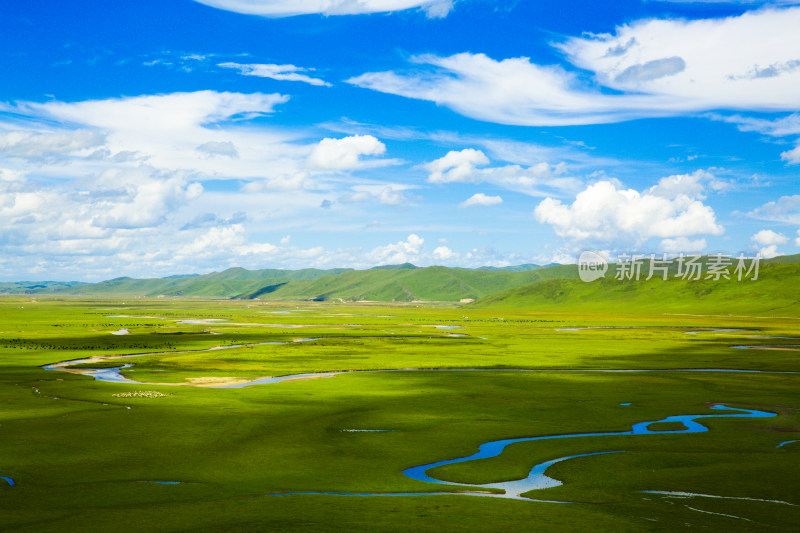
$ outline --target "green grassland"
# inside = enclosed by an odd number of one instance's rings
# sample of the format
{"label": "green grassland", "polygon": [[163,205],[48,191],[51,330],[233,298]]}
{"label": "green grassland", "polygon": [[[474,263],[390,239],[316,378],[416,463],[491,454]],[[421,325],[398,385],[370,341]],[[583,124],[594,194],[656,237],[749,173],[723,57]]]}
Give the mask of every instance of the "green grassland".
{"label": "green grassland", "polygon": [[550,309],[599,312],[610,308],[616,311],[705,313],[766,314],[778,316],[800,316],[800,295],[797,291],[797,281],[800,277],[800,263],[771,262],[761,265],[758,280],[710,279],[689,280],[671,277],[666,281],[656,277],[648,281],[644,276],[639,280],[618,280],[610,274],[589,284],[579,280],[562,278],[547,280],[495,294],[474,303],[472,307],[489,308],[494,307],[501,308]]}
{"label": "green grassland", "polygon": [[[612,290],[607,308],[578,305],[587,294],[574,292],[569,306],[525,305],[523,299],[495,300],[485,307],[420,304],[395,305],[214,300],[9,297],[0,299],[0,475],[14,479],[13,488],[0,480],[0,530],[29,531],[532,531],[794,531],[800,517],[800,443],[778,444],[800,438],[800,373],[800,363],[798,313],[770,313],[770,307],[792,299],[787,286],[747,305],[723,299],[696,312],[680,300],[690,297],[672,288],[657,297],[673,299],[668,314],[644,298],[620,307]],[[422,483],[401,474],[408,467],[472,454],[483,442],[517,437],[629,430],[632,424],[679,414],[710,414],[708,406],[717,403],[778,413],[774,418],[704,420],[705,433],[563,439],[513,444],[501,456],[437,468],[437,477],[468,484],[523,478],[533,465],[563,456],[606,451],[625,452],[572,459],[552,466],[546,473],[564,484],[528,494],[533,499],[574,502],[563,504],[457,495],[398,496],[274,495],[301,492],[372,493],[459,492],[465,487]],[[98,382],[84,375],[42,369],[42,365],[90,357],[102,358],[93,368],[111,365],[116,355],[141,354],[122,374],[143,384]],[[254,378],[326,371],[353,371],[327,378],[230,389],[178,386],[200,378]],[[676,371],[713,368],[774,371],[779,373],[735,373]],[[652,490],[723,496],[679,498],[643,492]],[[161,397],[118,397],[135,391],[158,391]],[[590,372],[601,369],[650,369],[654,372]],[[431,369],[427,371],[364,372],[384,369]],[[199,350],[241,344],[251,346],[211,351]],[[766,349],[736,349],[735,345],[765,345]],[[181,324],[186,319],[207,320],[200,324]],[[181,481],[177,486],[146,481]],[[559,331],[579,327],[610,328]],[[130,335],[110,335],[124,328]]]}

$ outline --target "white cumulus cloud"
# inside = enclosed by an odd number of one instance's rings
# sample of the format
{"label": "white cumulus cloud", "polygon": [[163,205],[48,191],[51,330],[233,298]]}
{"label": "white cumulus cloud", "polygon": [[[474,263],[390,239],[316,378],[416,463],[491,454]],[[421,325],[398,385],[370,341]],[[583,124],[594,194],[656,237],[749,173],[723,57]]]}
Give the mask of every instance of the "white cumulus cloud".
{"label": "white cumulus cloud", "polygon": [[650,188],[648,192],[654,195],[672,199],[682,195],[692,198],[702,198],[705,188],[701,180],[706,177],[705,171],[699,171],[692,174],[678,175],[669,176],[661,179],[658,184]]}
{"label": "white cumulus cloud", "polygon": [[242,225],[236,224],[231,226],[210,228],[204,233],[198,236],[193,240],[180,248],[177,255],[187,257],[205,257],[226,254],[230,253],[232,248],[243,245],[245,241],[244,235],[245,231]]}
{"label": "white cumulus cloud", "polygon": [[783,254],[777,250],[777,245],[771,245],[760,248],[758,251],[758,253],[762,258],[769,259]]}
{"label": "white cumulus cloud", "polygon": [[434,183],[442,183],[461,182],[468,181],[474,174],[477,166],[487,165],[490,161],[486,155],[480,150],[468,148],[460,151],[450,151],[445,156],[424,165],[424,168],[430,172],[428,181]]}
{"label": "white cumulus cloud", "polygon": [[721,193],[731,189],[735,186],[733,182],[718,178],[715,174],[706,170],[700,169],[692,173],[677,175],[673,175],[662,178],[656,185],[650,188],[647,192],[654,195],[672,199],[682,195],[690,198],[701,199],[705,199],[705,193],[708,188],[715,193]]}
{"label": "white cumulus cloud", "polygon": [[372,135],[356,135],[339,139],[331,138],[326,138],[320,141],[313,149],[308,158],[308,164],[313,168],[329,170],[351,170],[374,164],[385,164],[385,161],[374,161],[366,163],[360,159],[361,156],[380,155],[384,154],[386,150],[385,145]]}
{"label": "white cumulus cloud", "polygon": [[422,251],[424,243],[424,239],[415,234],[410,234],[405,241],[400,241],[396,243],[383,246],[377,247],[367,254],[367,258],[375,264],[379,265],[388,264],[400,264],[408,262],[412,262],[418,259]]}
{"label": "white cumulus cloud", "polygon": [[[97,227],[130,229],[155,226],[163,223],[168,215],[181,205],[197,198],[204,190],[199,182],[187,182],[186,178],[180,175],[167,177],[148,175],[140,178],[126,186],[124,195],[111,202],[100,202],[98,208],[102,211],[93,219],[92,224]],[[118,175],[117,171],[109,170],[114,176],[108,176],[107,179],[126,178]]]}
{"label": "white cumulus cloud", "polygon": [[788,242],[789,238],[784,235],[771,230],[761,230],[753,235],[751,239],[754,243],[762,246],[775,245],[779,245]]}
{"label": "white cumulus cloud", "polygon": [[473,206],[490,206],[497,205],[502,203],[502,197],[498,196],[488,196],[483,193],[476,193],[468,199],[458,205],[463,208]]}
{"label": "white cumulus cloud", "polygon": [[673,199],[657,196],[649,192],[641,193],[635,190],[617,188],[616,184],[609,181],[601,181],[589,186],[577,195],[570,206],[552,198],[546,198],[535,208],[534,215],[537,221],[551,225],[557,235],[577,241],[591,241],[599,243],[622,242],[629,244],[639,244],[650,238],[664,239],[696,236],[705,234],[720,235],[725,230],[718,224],[713,209],[699,201],[681,194]]}
{"label": "white cumulus cloud", "polygon": [[750,217],[763,220],[796,224],[800,224],[800,195],[793,195],[789,196],[782,196],[776,201],[769,202],[747,213]]}
{"label": "white cumulus cloud", "polygon": [[549,194],[542,189],[551,189],[561,191],[577,190],[580,182],[573,178],[562,176],[565,171],[565,164],[552,165],[546,162],[541,162],[528,167],[517,165],[508,165],[496,167],[484,167],[490,163],[489,158],[480,150],[469,148],[459,151],[450,151],[443,157],[425,164],[422,168],[429,172],[428,181],[436,184],[453,183],[490,183],[514,191],[534,196],[545,196]]}
{"label": "white cumulus cloud", "polygon": [[454,258],[458,255],[449,248],[445,246],[440,246],[434,249],[433,254],[434,258],[438,260],[445,261]]}
{"label": "white cumulus cloud", "polygon": [[786,151],[781,153],[781,159],[786,161],[791,164],[796,164],[800,163],[800,144],[798,146],[791,150]]}

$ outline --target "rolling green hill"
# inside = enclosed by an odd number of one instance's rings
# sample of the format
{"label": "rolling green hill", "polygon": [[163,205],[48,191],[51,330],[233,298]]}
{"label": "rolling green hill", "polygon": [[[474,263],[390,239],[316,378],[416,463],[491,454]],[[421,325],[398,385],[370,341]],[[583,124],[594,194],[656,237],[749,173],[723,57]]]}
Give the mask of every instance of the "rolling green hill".
{"label": "rolling green hill", "polygon": [[[655,310],[661,308],[691,312],[694,307],[705,311],[719,307],[744,313],[746,306],[757,305],[759,311],[797,306],[797,299],[793,296],[800,271],[800,254],[762,261],[762,275],[757,282],[716,282],[712,280],[688,281],[673,278],[679,266],[676,261],[669,266],[670,280],[616,281],[614,277],[619,265],[611,264],[605,278],[589,284],[578,280],[578,265],[522,265],[515,267],[467,269],[436,266],[423,268],[411,264],[389,265],[363,270],[342,269],[264,270],[247,270],[239,267],[202,275],[183,275],[157,279],[136,279],[124,277],[93,284],[49,282],[0,283],[0,293],[57,294],[142,297],[167,296],[284,300],[381,301],[385,302],[442,301],[456,302],[467,299],[480,299],[475,306],[526,307],[552,307],[600,310],[609,305]],[[645,261],[642,266],[643,279],[649,270],[649,263]],[[710,257],[700,259],[706,272]]]}
{"label": "rolling green hill", "polygon": [[[350,271],[313,280],[294,281],[270,290],[268,299],[365,300],[407,302],[418,300],[427,301],[458,301],[462,299],[475,299],[504,290],[555,277],[577,277],[577,268],[560,266],[556,268],[520,271],[489,271],[442,267],[437,266],[422,268],[379,269]],[[240,294],[240,298],[266,297],[262,291]]]}
{"label": "rolling green hill", "polygon": [[0,294],[31,294],[56,292],[73,287],[83,286],[87,284],[80,282],[67,282],[45,281],[41,282],[22,281],[18,282],[0,282]]}
{"label": "rolling green hill", "polygon": [[[116,296],[141,297],[168,296],[286,300],[360,300],[410,302],[415,300],[430,301],[458,301],[462,299],[474,299],[505,290],[556,277],[578,277],[575,265],[530,269],[527,265],[518,270],[514,268],[493,270],[438,267],[421,268],[410,264],[384,266],[365,270],[334,269],[330,270],[307,269],[294,271],[282,270],[247,270],[239,267],[203,275],[173,276],[157,279],[137,279],[122,277],[98,283],[69,286],[42,287],[27,289],[29,293],[55,292],[61,294],[93,296]],[[9,292],[23,292],[12,287]]]}
{"label": "rolling green hill", "polygon": [[289,283],[293,280],[313,279],[343,272],[348,269],[320,270],[316,269],[290,270],[281,270],[269,269],[252,271],[237,267],[204,275],[178,276],[156,279],[136,279],[124,277],[93,284],[88,284],[60,289],[57,293],[99,296],[189,296],[219,298],[231,298],[243,293],[254,292],[266,287]]}
{"label": "rolling green hill", "polygon": [[588,283],[575,279],[550,279],[491,295],[474,302],[470,307],[485,308],[527,308],[533,310],[556,309],[566,311],[602,312],[607,310],[619,313],[644,311],[698,314],[771,314],[777,316],[800,316],[800,269],[799,256],[790,256],[779,260],[762,262],[758,280],[722,280],[704,279],[692,281],[671,277],[666,282],[660,278],[618,281],[613,275],[613,264],[605,278]]}

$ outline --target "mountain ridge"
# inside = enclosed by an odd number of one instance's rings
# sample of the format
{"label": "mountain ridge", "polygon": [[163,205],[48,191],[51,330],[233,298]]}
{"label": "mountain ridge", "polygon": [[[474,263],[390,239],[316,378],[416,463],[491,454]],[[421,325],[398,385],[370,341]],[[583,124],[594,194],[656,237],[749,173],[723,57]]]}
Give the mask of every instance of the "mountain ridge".
{"label": "mountain ridge", "polygon": [[[0,294],[45,294],[97,296],[156,297],[188,297],[287,300],[380,301],[390,302],[479,300],[475,305],[548,306],[556,302],[551,293],[566,289],[585,298],[608,299],[620,289],[611,281],[620,264],[609,264],[606,280],[594,285],[580,283],[578,265],[538,265],[528,264],[504,267],[461,268],[438,266],[421,267],[408,263],[394,265],[384,265],[362,270],[339,268],[325,270],[310,268],[294,270],[272,269],[247,270],[239,266],[203,274],[173,275],[161,278],[137,279],[125,276],[96,283],[70,282],[0,282]],[[796,264],[800,262],[800,254],[762,260],[763,266]],[[593,293],[588,286],[602,286],[605,282],[607,294]],[[706,266],[714,257],[704,256],[700,262]],[[671,276],[677,272],[677,261],[670,265]],[[568,297],[560,301],[559,305],[571,305]],[[642,271],[647,272],[649,261],[643,261]],[[785,273],[796,280],[797,273],[789,271]],[[783,287],[788,294],[792,293],[791,287]],[[783,298],[779,290],[774,297]]]}

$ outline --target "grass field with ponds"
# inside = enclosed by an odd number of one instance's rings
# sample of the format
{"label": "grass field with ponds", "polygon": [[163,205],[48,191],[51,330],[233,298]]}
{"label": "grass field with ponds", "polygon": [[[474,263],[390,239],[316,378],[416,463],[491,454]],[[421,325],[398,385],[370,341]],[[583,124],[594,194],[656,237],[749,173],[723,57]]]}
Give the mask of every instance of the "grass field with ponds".
{"label": "grass field with ponds", "polygon": [[[560,313],[418,304],[390,305],[160,299],[147,300],[51,299],[0,298],[0,479],[0,523],[0,530],[19,531],[495,531],[794,531],[800,519],[800,441],[800,414],[800,319],[763,316]],[[657,434],[547,439],[511,444],[498,456],[436,467],[428,474],[460,485],[426,483],[402,474],[407,468],[473,455],[481,444],[504,439],[629,431],[634,424],[680,415],[711,415],[715,405],[774,413],[773,418],[702,418],[707,431],[687,434],[680,423],[660,422],[650,426]],[[587,454],[551,465],[545,474],[563,484],[523,494],[530,500],[489,497],[477,485],[524,478],[535,465],[563,457]],[[266,377],[342,371],[325,379],[302,379],[230,389],[218,386]],[[140,383],[103,383],[81,372],[125,365],[120,375]],[[89,358],[93,361],[47,371],[44,366]]]}

